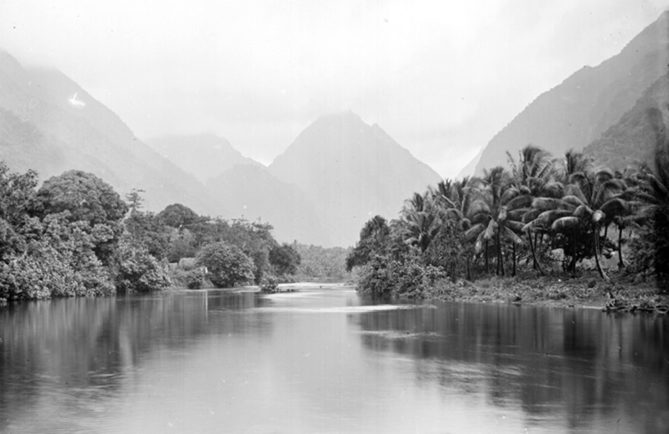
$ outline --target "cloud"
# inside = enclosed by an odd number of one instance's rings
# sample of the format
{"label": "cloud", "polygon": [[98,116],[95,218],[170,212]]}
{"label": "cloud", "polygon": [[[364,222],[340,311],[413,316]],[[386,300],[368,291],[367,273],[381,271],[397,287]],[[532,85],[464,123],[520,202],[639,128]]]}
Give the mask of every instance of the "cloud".
{"label": "cloud", "polygon": [[209,2],[205,0],[150,2],[123,0],[107,3],[66,0],[48,4],[37,0],[5,0],[0,3],[0,38],[7,49],[22,60],[58,67],[121,116],[140,137],[174,133],[212,132],[225,136],[245,154],[266,162],[283,151],[303,127],[323,113],[351,108],[369,122],[377,122],[397,140],[444,175],[454,176],[454,165],[472,155],[540,93],[551,88],[585,64],[596,64],[612,55],[669,5],[669,0],[605,0],[546,2],[511,0],[469,2],[352,0],[234,1]]}

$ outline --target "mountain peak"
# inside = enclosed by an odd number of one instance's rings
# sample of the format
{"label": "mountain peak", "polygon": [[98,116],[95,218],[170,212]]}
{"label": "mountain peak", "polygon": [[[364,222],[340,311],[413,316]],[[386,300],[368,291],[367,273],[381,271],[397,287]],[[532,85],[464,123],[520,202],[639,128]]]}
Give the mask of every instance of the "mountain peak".
{"label": "mountain peak", "polygon": [[371,126],[363,121],[357,114],[347,111],[321,117],[307,127],[282,154],[269,167],[272,174],[285,182],[298,186],[309,196],[329,235],[335,245],[343,246],[352,245],[356,241],[360,228],[366,220],[378,214],[391,218],[399,211],[405,198],[417,191],[423,193],[428,186],[440,180],[440,176],[428,166],[418,160],[377,125]]}

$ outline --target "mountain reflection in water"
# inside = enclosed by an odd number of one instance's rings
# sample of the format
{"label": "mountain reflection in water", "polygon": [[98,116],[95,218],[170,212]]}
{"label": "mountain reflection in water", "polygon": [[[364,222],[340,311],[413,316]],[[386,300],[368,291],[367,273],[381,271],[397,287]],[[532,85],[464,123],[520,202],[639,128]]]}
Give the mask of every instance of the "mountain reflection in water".
{"label": "mountain reflection in water", "polygon": [[299,293],[273,296],[217,291],[177,292],[141,297],[58,300],[23,304],[0,311],[0,432],[471,432],[667,432],[669,428],[669,320],[647,315],[609,316],[595,310],[571,310],[479,304],[377,305],[361,302],[352,289],[306,289]]}

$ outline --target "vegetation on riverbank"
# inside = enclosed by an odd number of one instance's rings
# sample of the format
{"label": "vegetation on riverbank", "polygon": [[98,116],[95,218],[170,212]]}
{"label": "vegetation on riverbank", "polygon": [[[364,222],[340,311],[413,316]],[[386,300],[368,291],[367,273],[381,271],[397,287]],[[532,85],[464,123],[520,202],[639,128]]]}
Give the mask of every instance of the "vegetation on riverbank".
{"label": "vegetation on riverbank", "polygon": [[112,187],[93,174],[73,170],[48,179],[40,187],[36,172],[13,173],[5,163],[0,163],[0,306],[10,301],[42,299],[54,297],[91,296],[162,290],[174,285],[197,288],[210,284],[229,286],[250,283],[259,284],[267,280],[290,280],[300,262],[300,256],[291,245],[279,243],[271,236],[271,225],[240,220],[229,221],[199,215],[183,205],[173,203],[157,214],[142,210],[141,191],[136,190],[128,194],[124,201]]}
{"label": "vegetation on riverbank", "polygon": [[376,297],[439,298],[453,300],[537,302],[551,300],[571,304],[601,302],[616,310],[632,306],[666,311],[666,297],[657,299],[658,294],[666,294],[669,289],[669,148],[664,132],[658,132],[658,145],[654,167],[643,166],[623,171],[614,171],[600,167],[581,153],[570,151],[562,158],[553,159],[547,152],[533,146],[524,147],[517,160],[509,156],[509,167],[496,167],[477,177],[443,181],[422,194],[416,193],[406,202],[399,218],[388,222],[380,216],[373,217],[362,229],[359,242],[347,258],[347,269],[357,268],[359,292]]}

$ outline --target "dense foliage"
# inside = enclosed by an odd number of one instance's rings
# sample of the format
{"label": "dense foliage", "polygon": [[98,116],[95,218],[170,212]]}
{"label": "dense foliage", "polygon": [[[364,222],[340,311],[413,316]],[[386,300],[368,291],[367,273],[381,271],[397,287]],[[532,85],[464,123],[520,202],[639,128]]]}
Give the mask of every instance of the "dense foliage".
{"label": "dense foliage", "polygon": [[212,283],[219,287],[231,287],[248,283],[253,280],[254,263],[239,247],[223,242],[220,242],[206,245],[199,253],[197,259],[197,264],[206,267],[207,276]]}
{"label": "dense foliage", "polygon": [[343,282],[351,279],[351,273],[345,269],[346,259],[351,250],[339,247],[326,248],[319,246],[298,244],[296,242],[293,247],[301,259],[298,265],[295,275],[298,280],[316,282]]}
{"label": "dense foliage", "polygon": [[[479,177],[443,181],[422,194],[416,193],[407,201],[399,218],[388,223],[380,216],[373,217],[362,229],[359,242],[346,259],[347,269],[358,268],[360,292],[376,296],[422,296],[427,287],[439,279],[472,279],[492,275],[515,275],[520,272],[577,275],[582,267],[592,264],[603,280],[610,281],[606,268],[619,274],[633,274],[638,278],[655,274],[660,292],[669,290],[669,176],[669,144],[662,134],[658,141],[657,157],[653,169],[645,166],[615,172],[605,168],[596,168],[595,163],[580,153],[570,151],[562,158],[553,159],[547,152],[533,146],[524,147],[516,160],[509,155],[509,167],[495,167]],[[604,257],[617,259],[615,269],[602,263]]]}
{"label": "dense foliage", "polygon": [[250,281],[259,282],[291,278],[300,262],[300,256],[292,246],[280,244],[271,236],[271,225],[240,220],[229,221],[197,215],[194,211],[181,204],[172,204],[156,215],[142,210],[141,190],[136,189],[126,195],[126,202],[109,184],[92,174],[80,171],[70,171],[48,179],[40,187],[36,172],[13,173],[5,163],[0,163],[0,306],[7,301],[28,300],[64,296],[90,296],[161,290],[175,284],[198,289],[207,285],[230,286]]}

